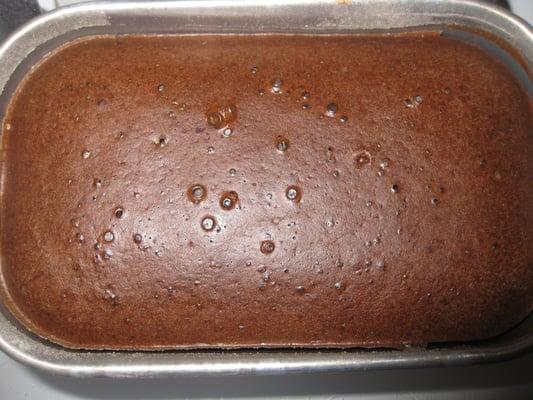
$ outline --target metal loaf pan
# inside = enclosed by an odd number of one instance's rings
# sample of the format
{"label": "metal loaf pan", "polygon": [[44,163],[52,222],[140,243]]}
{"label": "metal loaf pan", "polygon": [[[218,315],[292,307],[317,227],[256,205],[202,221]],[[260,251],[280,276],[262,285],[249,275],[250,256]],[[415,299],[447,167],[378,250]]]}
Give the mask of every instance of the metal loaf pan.
{"label": "metal loaf pan", "polygon": [[[280,0],[265,2],[249,0],[239,1],[218,1],[135,2],[92,3],[63,8],[36,18],[16,32],[0,47],[0,120],[4,116],[10,97],[24,76],[39,59],[62,44],[79,37],[98,34],[157,33],[189,34],[212,33],[326,33],[438,29],[447,34],[471,39],[499,54],[515,71],[531,95],[530,71],[533,64],[533,32],[530,26],[507,12],[484,3],[462,0],[351,0],[346,1]],[[312,350],[282,350],[123,352],[68,350],[38,338],[27,331],[0,305],[0,349],[19,361],[45,370],[72,376],[97,376],[138,377],[180,375],[301,372],[454,365],[502,360],[523,354],[533,349],[533,315],[501,337],[481,342],[432,345],[427,348],[390,349]]]}

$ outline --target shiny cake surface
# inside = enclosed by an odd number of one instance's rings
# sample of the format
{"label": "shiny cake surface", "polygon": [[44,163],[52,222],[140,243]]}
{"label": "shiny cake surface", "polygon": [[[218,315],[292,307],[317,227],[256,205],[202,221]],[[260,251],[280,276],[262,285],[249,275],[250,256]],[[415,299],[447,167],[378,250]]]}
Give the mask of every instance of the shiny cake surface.
{"label": "shiny cake surface", "polygon": [[293,35],[100,37],[77,41],[50,55],[29,74],[17,91],[4,124],[1,240],[5,302],[19,320],[35,333],[73,348],[154,349],[189,347],[380,346],[481,339],[497,335],[527,316],[533,307],[531,134],[533,130],[532,103],[505,65],[477,47],[431,33],[393,36],[315,36]]}

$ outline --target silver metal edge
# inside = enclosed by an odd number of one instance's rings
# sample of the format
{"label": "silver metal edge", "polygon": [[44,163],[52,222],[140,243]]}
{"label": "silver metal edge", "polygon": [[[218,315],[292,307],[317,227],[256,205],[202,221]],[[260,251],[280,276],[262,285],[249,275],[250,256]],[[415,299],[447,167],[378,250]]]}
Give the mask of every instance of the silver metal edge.
{"label": "silver metal edge", "polygon": [[[238,1],[209,0],[207,1],[84,3],[59,9],[30,21],[9,37],[0,48],[0,58],[4,67],[0,70],[0,93],[4,89],[16,68],[40,45],[74,31],[97,26],[102,27],[125,23],[130,16],[163,16],[162,12],[172,17],[188,15],[192,23],[206,16],[221,19],[230,19],[240,16],[270,18],[281,18],[281,24],[261,25],[262,31],[295,31],[287,28],[286,11],[305,7],[315,13],[321,24],[300,26],[298,32],[332,32],[338,30],[387,29],[451,23],[484,30],[496,35],[521,53],[528,64],[533,64],[533,32],[528,24],[507,12],[484,3],[468,0],[377,0],[356,0],[342,5],[332,0],[277,0],[263,6],[261,1],[250,0]],[[0,312],[0,349],[13,358],[28,365],[59,374],[82,377],[91,376],[139,377],[187,375],[242,374],[266,374],[290,372],[335,371],[392,368],[442,366],[494,361],[515,357],[533,349],[532,317],[527,318],[526,334],[507,340],[429,350],[424,349],[403,351],[383,350],[323,351],[317,350],[203,351],[141,352],[74,351],[65,349],[35,337],[9,320],[8,316]],[[353,15],[357,11],[368,22],[354,26]],[[240,31],[253,32],[253,27],[239,26]],[[221,32],[231,31],[231,26],[224,26]]]}

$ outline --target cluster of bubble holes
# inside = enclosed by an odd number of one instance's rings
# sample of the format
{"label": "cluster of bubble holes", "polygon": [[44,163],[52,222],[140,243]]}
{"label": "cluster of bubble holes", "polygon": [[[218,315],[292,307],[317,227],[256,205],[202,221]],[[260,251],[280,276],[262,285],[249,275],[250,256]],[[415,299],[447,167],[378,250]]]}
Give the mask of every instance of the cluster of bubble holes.
{"label": "cluster of bubble holes", "polygon": [[[234,131],[232,125],[237,117],[237,107],[231,103],[210,109],[206,114],[207,125],[219,131],[223,137],[231,137]],[[207,189],[202,184],[192,184],[187,191],[187,197],[192,203],[197,205],[207,198]],[[222,210],[229,211],[238,207],[239,198],[236,191],[226,191],[221,194],[219,204]],[[285,196],[290,202],[299,203],[302,197],[302,190],[297,185],[289,185],[285,191]],[[364,150],[355,155],[355,167],[359,169],[371,164],[372,158],[368,151]],[[201,219],[200,226],[206,232],[212,232],[217,226],[216,218],[212,215],[204,215]],[[288,151],[290,144],[289,140],[282,135],[277,135],[274,146],[279,153],[283,154]],[[284,93],[282,77],[274,77],[270,82],[270,93],[277,95]],[[325,107],[323,115],[330,118],[336,117],[339,113],[339,105],[334,102],[329,102]],[[270,254],[274,252],[276,246],[272,240],[265,240],[260,243],[260,252],[264,254]],[[404,105],[408,108],[418,107],[422,102],[422,96],[417,95],[404,99]],[[308,110],[312,108],[309,101],[312,97],[310,91],[302,91],[301,96],[303,109]],[[115,234],[109,229],[102,234],[103,243],[110,244],[115,241]],[[391,161],[385,158],[379,164],[378,176],[383,176]],[[105,249],[102,254],[95,255],[95,261],[111,258],[112,253],[110,249]],[[124,208],[119,206],[113,212],[116,219],[122,219],[125,214]],[[143,241],[143,235],[139,233],[133,233],[133,242],[140,246]],[[167,136],[161,136],[156,143],[161,147],[167,146],[168,141]],[[80,155],[86,160],[92,157],[92,152],[85,148]],[[390,191],[395,194],[400,191],[398,183],[391,183]],[[345,115],[341,115],[338,120],[342,123],[347,123],[349,118]],[[251,69],[252,75],[257,75],[260,69],[254,65]],[[296,291],[301,294],[306,293],[305,287],[297,286]],[[157,86],[157,91],[163,93],[167,88],[162,84]],[[432,197],[431,202],[434,206],[438,205],[440,200],[436,197]],[[78,233],[77,238],[82,243],[85,239],[83,234]],[[343,283],[337,282],[334,286],[339,290],[343,288]],[[230,176],[236,176],[236,170],[232,167],[229,171]],[[95,181],[95,187],[100,187],[103,183],[99,179]],[[187,108],[184,103],[178,105],[181,112]],[[95,249],[101,249],[103,244],[96,242]],[[208,146],[208,153],[214,153],[214,147]],[[267,92],[261,88],[258,93],[262,96]],[[336,178],[340,171],[336,170],[332,173]],[[367,207],[372,205],[372,201],[367,201]],[[287,94],[291,93],[287,90]]]}
{"label": "cluster of bubble holes", "polygon": [[108,247],[104,246],[111,246],[116,239],[115,233],[111,230],[106,230],[94,244],[94,248],[96,252],[94,256],[93,260],[95,264],[102,264],[105,260],[109,260],[112,258],[113,254],[112,250]]}
{"label": "cluster of bubble holes", "polygon": [[[270,87],[269,92],[275,95],[286,94],[290,94],[290,90],[284,90],[283,87],[284,83],[282,78],[279,76],[275,76],[277,77],[272,78],[269,83]],[[339,107],[337,103],[333,102],[329,102],[325,107],[324,112],[319,116],[321,117],[324,115],[328,117],[332,118],[337,116],[339,111]],[[310,104],[311,94],[309,91],[305,90],[301,93],[302,109],[306,110],[310,110],[313,106]],[[344,124],[348,122],[348,118],[346,115],[342,115],[339,117],[339,121]],[[253,75],[257,75],[259,73],[259,69],[257,66],[253,66],[250,71]],[[260,96],[264,96],[266,93],[265,89],[261,88],[258,92]],[[300,102],[300,98],[296,101]]]}

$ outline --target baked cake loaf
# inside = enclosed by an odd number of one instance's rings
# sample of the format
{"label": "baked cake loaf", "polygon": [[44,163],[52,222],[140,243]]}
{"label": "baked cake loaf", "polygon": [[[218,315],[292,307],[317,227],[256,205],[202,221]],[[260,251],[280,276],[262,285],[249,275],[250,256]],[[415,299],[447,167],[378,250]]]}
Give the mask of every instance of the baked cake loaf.
{"label": "baked cake loaf", "polygon": [[3,124],[3,178],[1,231],[3,299],[14,315],[32,332],[67,347],[94,349],[156,349],[212,347],[368,347],[484,339],[500,334],[527,316],[533,308],[532,225],[532,101],[505,65],[478,47],[431,33],[403,35],[345,36],[265,35],[257,36],[132,36],[88,38],[71,43],[50,55],[28,74],[14,96]]}

